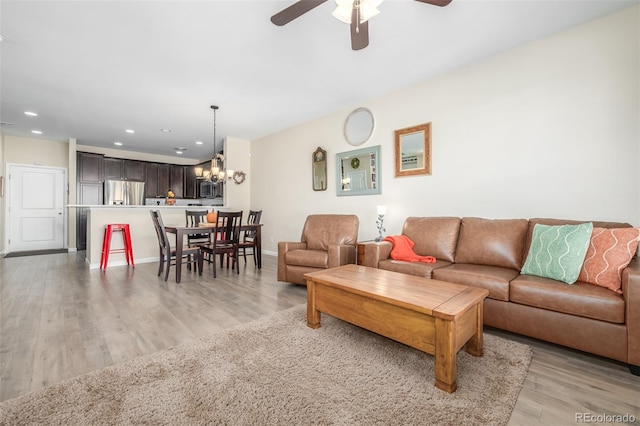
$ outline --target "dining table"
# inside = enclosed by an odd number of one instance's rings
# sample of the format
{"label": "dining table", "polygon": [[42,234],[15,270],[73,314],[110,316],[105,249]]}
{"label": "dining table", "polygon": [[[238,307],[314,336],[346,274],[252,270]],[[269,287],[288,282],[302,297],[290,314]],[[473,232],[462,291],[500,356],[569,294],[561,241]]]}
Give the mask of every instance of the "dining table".
{"label": "dining table", "polygon": [[[261,269],[262,258],[261,247],[261,232],[262,224],[242,224],[240,230],[242,231],[255,230],[255,234],[257,266],[258,269]],[[213,233],[217,225],[215,223],[207,222],[201,222],[199,225],[199,229],[206,228],[211,229]]]}
{"label": "dining table", "polygon": [[193,234],[212,233],[215,231],[215,227],[182,226],[165,225],[165,232],[176,235],[176,283],[180,283],[181,277],[182,261],[181,263],[185,235]]}

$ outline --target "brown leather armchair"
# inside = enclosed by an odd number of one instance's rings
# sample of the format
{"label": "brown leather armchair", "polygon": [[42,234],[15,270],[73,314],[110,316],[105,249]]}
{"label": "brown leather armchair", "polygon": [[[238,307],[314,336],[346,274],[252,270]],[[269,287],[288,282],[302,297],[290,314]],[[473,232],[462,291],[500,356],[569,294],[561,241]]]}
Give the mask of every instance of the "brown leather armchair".
{"label": "brown leather armchair", "polygon": [[353,215],[320,214],[308,216],[304,225],[300,242],[278,242],[278,262],[277,279],[280,281],[306,285],[303,275],[310,272],[339,266],[350,263],[356,264],[356,246],[359,224],[358,216]]}

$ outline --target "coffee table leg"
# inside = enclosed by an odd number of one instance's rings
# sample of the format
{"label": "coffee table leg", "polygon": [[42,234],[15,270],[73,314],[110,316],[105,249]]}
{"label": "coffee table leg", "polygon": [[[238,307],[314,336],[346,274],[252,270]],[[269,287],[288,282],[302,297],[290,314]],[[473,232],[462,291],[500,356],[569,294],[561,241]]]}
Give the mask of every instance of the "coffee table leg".
{"label": "coffee table leg", "polygon": [[474,356],[479,357],[483,356],[483,303],[482,301],[476,305],[476,322],[476,333],[471,337],[467,343],[465,348],[466,352]]}
{"label": "coffee table leg", "polygon": [[450,321],[437,318],[435,320],[436,337],[435,340],[435,386],[449,393],[455,392],[457,388],[456,378],[457,374],[457,366],[456,362],[457,354],[455,348],[455,325]]}
{"label": "coffee table leg", "polygon": [[316,308],[315,288],[315,283],[311,280],[307,280],[307,323],[308,327],[315,329],[320,328],[321,314]]}

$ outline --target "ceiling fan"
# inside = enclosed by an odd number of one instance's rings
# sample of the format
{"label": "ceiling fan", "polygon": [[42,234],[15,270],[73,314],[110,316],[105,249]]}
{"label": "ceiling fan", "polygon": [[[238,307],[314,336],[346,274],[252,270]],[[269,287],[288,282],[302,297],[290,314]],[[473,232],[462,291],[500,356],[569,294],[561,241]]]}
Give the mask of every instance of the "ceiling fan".
{"label": "ceiling fan", "polygon": [[[353,50],[360,50],[368,46],[369,42],[368,29],[368,20],[379,13],[377,7],[383,0],[336,0],[338,7],[333,13],[336,18],[346,23],[350,24],[351,32],[351,45]],[[271,17],[271,22],[278,26],[283,26],[327,1],[328,0],[299,0]],[[442,7],[447,6],[452,0],[414,0],[416,1]]]}

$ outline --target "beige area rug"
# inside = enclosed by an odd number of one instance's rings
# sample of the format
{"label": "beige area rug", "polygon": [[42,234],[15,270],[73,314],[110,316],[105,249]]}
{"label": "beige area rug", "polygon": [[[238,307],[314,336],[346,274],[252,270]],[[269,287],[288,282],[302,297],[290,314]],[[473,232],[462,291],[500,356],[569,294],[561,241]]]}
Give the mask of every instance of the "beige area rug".
{"label": "beige area rug", "polygon": [[62,424],[66,425],[133,424],[312,425],[489,425],[507,424],[532,359],[529,346],[485,334],[485,355],[479,359],[461,351],[458,355],[458,391],[450,395],[434,387],[434,357],[323,314],[321,328],[314,330],[306,327],[306,305],[301,305],[265,318],[165,350],[80,376],[0,404],[0,424]]}

